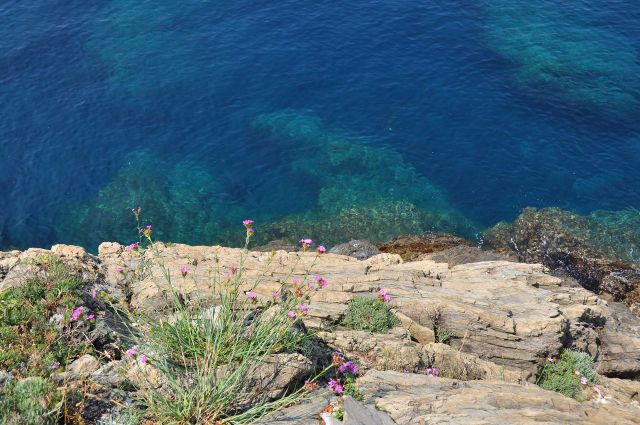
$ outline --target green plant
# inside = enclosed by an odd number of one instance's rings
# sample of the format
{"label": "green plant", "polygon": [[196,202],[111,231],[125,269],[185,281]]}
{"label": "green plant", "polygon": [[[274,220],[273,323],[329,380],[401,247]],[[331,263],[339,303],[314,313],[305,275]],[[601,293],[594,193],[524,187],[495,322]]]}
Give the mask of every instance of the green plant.
{"label": "green plant", "polygon": [[345,377],[343,387],[345,395],[348,395],[355,399],[355,400],[362,401],[364,398],[363,394],[357,386],[354,377],[349,375],[350,376]]}
{"label": "green plant", "polygon": [[572,350],[564,350],[558,359],[549,359],[541,371],[536,383],[543,388],[561,393],[569,397],[576,397],[582,388],[581,379],[585,378],[588,386],[597,383],[597,374],[595,370],[593,360],[589,354]]}
{"label": "green plant", "polygon": [[[137,252],[157,265],[170,289],[166,299],[167,305],[173,312],[171,321],[150,317],[138,317],[138,322],[145,323],[150,332],[140,342],[141,350],[151,354],[148,359],[159,374],[164,385],[161,390],[150,388],[143,389],[142,394],[146,408],[145,415],[151,420],[165,424],[248,424],[273,411],[298,401],[307,394],[305,387],[293,389],[282,398],[274,400],[268,399],[268,393],[256,380],[257,372],[269,355],[304,350],[311,336],[297,325],[297,316],[306,314],[311,293],[327,283],[316,278],[317,289],[312,289],[305,281],[292,284],[283,283],[274,296],[262,302],[254,290],[262,280],[261,276],[249,281],[244,277],[245,271],[244,263],[253,228],[249,222],[243,253],[231,277],[219,272],[209,273],[209,285],[217,305],[209,309],[185,301],[174,285],[170,272],[164,264],[160,246],[153,241],[150,227],[140,228],[140,234],[144,235],[146,247],[136,246]],[[181,268],[182,279],[188,279],[192,272],[186,265]]]}
{"label": "green plant", "polygon": [[455,336],[455,334],[452,330],[444,328],[437,328],[436,331],[436,336],[437,342],[442,343],[447,343],[447,341],[452,338],[451,337]]}
{"label": "green plant", "polygon": [[64,366],[69,359],[74,359],[88,348],[88,343],[84,342],[79,329],[71,320],[72,310],[81,302],[77,292],[82,283],[73,276],[59,259],[47,255],[33,261],[44,271],[40,275],[28,277],[21,285],[0,292],[0,344],[3,348],[0,352],[0,368],[14,371],[20,376],[49,376],[52,367]]}
{"label": "green plant", "polygon": [[58,418],[57,414],[58,404],[61,398],[61,394],[53,383],[44,378],[38,377],[30,377],[10,384],[0,391],[0,416],[3,420],[2,424],[11,425],[35,424],[44,425],[53,424],[57,423]]}
{"label": "green plant", "polygon": [[376,298],[356,297],[348,303],[348,308],[341,323],[348,328],[356,330],[362,330],[379,333],[383,333],[400,323],[384,301]]}
{"label": "green plant", "polygon": [[344,409],[342,408],[338,408],[332,412],[334,417],[339,420],[342,421],[344,418]]}

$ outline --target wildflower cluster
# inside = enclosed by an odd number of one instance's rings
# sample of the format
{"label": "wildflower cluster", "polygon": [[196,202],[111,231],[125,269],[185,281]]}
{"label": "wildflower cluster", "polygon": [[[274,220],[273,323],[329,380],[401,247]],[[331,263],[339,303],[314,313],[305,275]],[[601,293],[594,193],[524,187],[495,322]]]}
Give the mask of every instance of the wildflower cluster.
{"label": "wildflower cluster", "polygon": [[331,378],[328,382],[327,388],[331,391],[338,395],[347,394],[358,400],[363,398],[355,383],[355,378],[357,377],[359,370],[358,365],[352,360],[347,360],[343,354],[339,352],[335,352],[332,357],[332,364],[335,368],[336,372],[335,378]]}
{"label": "wildflower cluster", "polygon": [[147,364],[148,362],[148,357],[142,354],[139,355],[138,350],[136,346],[134,346],[130,348],[125,352],[126,356],[130,358],[139,360],[140,364],[143,366]]}

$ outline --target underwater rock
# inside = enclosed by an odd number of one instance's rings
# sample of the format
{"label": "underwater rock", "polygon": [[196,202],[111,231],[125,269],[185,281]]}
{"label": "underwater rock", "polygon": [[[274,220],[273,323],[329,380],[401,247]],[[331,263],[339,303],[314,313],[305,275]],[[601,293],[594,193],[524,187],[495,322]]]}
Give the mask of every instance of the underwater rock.
{"label": "underwater rock", "polygon": [[[365,238],[374,241],[381,241],[401,233],[420,233],[430,231],[446,231],[466,235],[473,234],[474,225],[460,212],[449,203],[443,191],[417,172],[399,153],[387,147],[378,146],[339,130],[331,129],[317,117],[293,111],[283,111],[259,116],[254,122],[253,127],[278,145],[283,152],[303,152],[305,154],[283,159],[290,164],[292,173],[298,177],[290,185],[303,184],[308,187],[317,187],[317,210],[273,223],[271,230],[276,237],[298,236],[316,234],[323,237],[324,243],[336,243]],[[306,232],[298,233],[295,222],[305,222]]]}
{"label": "underwater rock", "polygon": [[530,91],[543,92],[549,97],[556,98],[575,107],[584,108],[609,117],[633,118],[637,113],[640,102],[640,64],[637,59],[638,53],[628,38],[612,29],[591,21],[587,17],[565,11],[560,3],[547,0],[532,2],[525,2],[518,0],[480,0],[486,15],[485,31],[488,47],[514,66],[516,84]]}
{"label": "underwater rock", "polygon": [[[191,162],[169,162],[144,152],[131,155],[126,164],[96,196],[79,205],[67,205],[60,214],[61,222],[57,228],[58,240],[90,246],[97,246],[102,240],[131,241],[137,239],[136,220],[130,209],[141,206],[143,224],[152,224],[155,237],[168,242],[187,241],[194,244],[210,244],[221,239],[225,230],[238,226],[237,217],[244,216],[224,192],[225,185],[201,167]],[[240,243],[240,238],[229,235],[227,241]],[[69,240],[70,234],[82,240]]]}
{"label": "underwater rock", "polygon": [[626,300],[631,304],[636,303],[628,298],[640,285],[640,269],[638,262],[640,243],[640,215],[637,211],[597,212],[585,216],[555,208],[536,209],[528,208],[511,224],[502,222],[485,232],[485,240],[488,246],[507,252],[515,253],[521,261],[532,263],[542,263],[552,269],[564,270],[586,288],[597,293],[608,294],[616,301]]}

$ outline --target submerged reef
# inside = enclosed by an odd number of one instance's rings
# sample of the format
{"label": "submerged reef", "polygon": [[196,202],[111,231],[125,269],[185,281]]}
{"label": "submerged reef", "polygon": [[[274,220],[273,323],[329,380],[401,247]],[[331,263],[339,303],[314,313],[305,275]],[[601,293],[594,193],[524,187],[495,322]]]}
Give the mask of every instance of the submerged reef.
{"label": "submerged reef", "polygon": [[605,27],[586,16],[563,10],[563,4],[547,0],[532,2],[516,0],[480,0],[486,16],[485,31],[488,47],[514,66],[516,84],[528,90],[541,91],[548,96],[557,96],[563,101],[575,107],[584,108],[607,117],[631,118],[640,105],[640,65],[637,60],[638,53],[628,38],[609,27]]}
{"label": "submerged reef", "polygon": [[[95,197],[79,205],[67,205],[61,215],[62,221],[58,227],[58,240],[71,243],[81,243],[86,246],[97,246],[102,240],[116,240],[125,242],[130,240],[135,223],[131,208],[142,206],[143,224],[152,223],[157,237],[169,242],[188,242],[194,244],[210,244],[218,241],[225,230],[231,228],[237,223],[228,221],[233,216],[243,216],[225,191],[225,184],[208,170],[190,161],[172,162],[163,160],[147,152],[138,152],[130,156],[128,162]],[[79,240],[70,240],[68,235],[75,235]],[[238,240],[226,238],[230,242],[240,242]]]}
{"label": "submerged reef", "polygon": [[355,238],[366,238],[376,241],[384,240],[402,233],[420,233],[430,231],[442,231],[471,236],[476,227],[447,201],[443,191],[418,173],[399,153],[387,147],[374,145],[364,139],[351,136],[343,131],[329,128],[316,116],[289,110],[261,115],[254,121],[254,128],[265,135],[285,152],[299,153],[294,157],[288,158],[293,174],[298,177],[290,185],[304,185],[317,188],[317,207],[303,214],[276,221],[266,228],[277,238],[295,237],[304,228],[311,235],[322,235],[324,242],[331,244]]}
{"label": "submerged reef", "polygon": [[279,165],[289,177],[270,181],[271,176],[251,176],[252,180],[269,180],[255,193],[243,193],[242,170],[225,173],[221,166],[209,162],[177,161],[164,160],[147,151],[132,153],[110,182],[91,199],[67,207],[57,214],[63,222],[56,228],[58,241],[93,247],[105,239],[130,243],[131,229],[135,225],[130,209],[141,206],[144,224],[153,224],[156,237],[164,241],[211,245],[217,243],[237,245],[240,241],[236,233],[237,217],[250,216],[261,224],[254,240],[257,245],[277,239],[284,239],[295,242],[302,237],[309,237],[330,245],[358,238],[382,241],[399,234],[441,231],[471,237],[478,228],[448,202],[443,192],[422,176],[394,150],[377,146],[341,131],[328,129],[317,117],[290,111],[258,116],[254,123],[255,137],[264,139],[283,162]]}
{"label": "submerged reef", "polygon": [[542,209],[528,208],[512,223],[501,222],[486,232],[485,239],[487,246],[516,254],[520,260],[530,263],[542,263],[553,269],[565,271],[586,288],[598,293],[610,295],[612,299],[627,302],[636,313],[640,313],[640,212],[636,210],[608,211],[597,211],[585,216],[557,208],[546,208]]}
{"label": "submerged reef", "polygon": [[113,0],[101,10],[92,28],[92,35],[87,44],[87,49],[101,59],[108,69],[108,81],[113,93],[123,100],[133,102],[150,95],[156,96],[162,91],[166,97],[172,91],[184,91],[194,87],[195,83],[205,84],[209,76],[200,70],[207,68],[198,63],[199,58],[204,57],[194,52],[203,47],[203,42],[187,32],[180,30],[176,23],[183,15],[198,14],[198,8],[205,6],[199,2],[177,2],[173,0],[143,0],[133,3],[123,0]]}

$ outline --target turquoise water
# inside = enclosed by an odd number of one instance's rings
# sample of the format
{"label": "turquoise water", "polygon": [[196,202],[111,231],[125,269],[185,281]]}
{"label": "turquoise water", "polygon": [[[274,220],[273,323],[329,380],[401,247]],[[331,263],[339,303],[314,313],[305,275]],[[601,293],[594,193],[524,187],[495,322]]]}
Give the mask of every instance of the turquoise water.
{"label": "turquoise water", "polygon": [[582,213],[600,210],[626,210],[640,207],[637,171],[640,165],[640,9],[632,0],[587,1],[463,0],[412,2],[393,1],[221,2],[186,0],[25,1],[7,0],[0,9],[0,248],[52,245],[59,242],[80,244],[94,250],[101,240],[128,241],[136,235],[130,208],[141,205],[144,217],[164,240],[201,244],[236,242],[242,218],[256,219],[261,240],[308,236],[333,244],[352,237],[384,239],[399,233],[443,230],[470,237],[500,220],[513,219],[524,206],[557,206]]}

